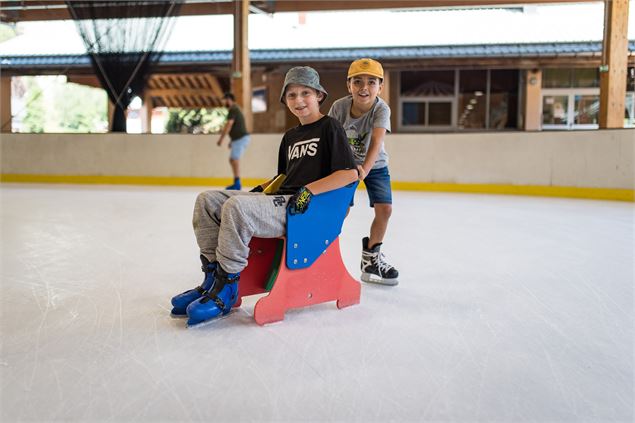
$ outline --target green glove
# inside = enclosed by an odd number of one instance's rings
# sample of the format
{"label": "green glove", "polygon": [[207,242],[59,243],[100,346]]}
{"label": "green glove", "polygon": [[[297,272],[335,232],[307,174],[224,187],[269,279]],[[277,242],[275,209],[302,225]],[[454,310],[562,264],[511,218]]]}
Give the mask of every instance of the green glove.
{"label": "green glove", "polygon": [[291,215],[302,214],[308,209],[311,199],[313,195],[309,189],[303,186],[294,194],[292,196],[289,200],[287,207],[288,210]]}

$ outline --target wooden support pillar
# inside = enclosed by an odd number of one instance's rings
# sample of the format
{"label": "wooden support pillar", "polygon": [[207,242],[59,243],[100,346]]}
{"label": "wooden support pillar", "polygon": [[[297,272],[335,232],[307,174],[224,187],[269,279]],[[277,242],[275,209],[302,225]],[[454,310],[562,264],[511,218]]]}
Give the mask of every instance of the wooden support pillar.
{"label": "wooden support pillar", "polygon": [[152,97],[146,89],[143,100],[141,110],[140,108],[141,129],[141,133],[151,133],[151,123],[153,106]]}
{"label": "wooden support pillar", "polygon": [[12,132],[12,121],[11,98],[11,76],[1,76],[0,81],[0,132]]}
{"label": "wooden support pillar", "polygon": [[624,121],[624,107],[626,91],[628,44],[627,32],[629,4],[629,0],[605,0],[604,31],[602,59],[602,65],[600,69],[600,95],[599,128],[622,128]]}
{"label": "wooden support pillar", "polygon": [[[392,90],[389,86],[384,88],[386,97],[390,100],[389,104],[392,110],[391,117],[391,133],[398,133],[401,122],[399,120],[401,117],[398,111],[401,110],[400,103],[400,97],[401,75],[400,71],[385,71],[385,76],[388,75],[390,80],[389,84],[392,85]],[[386,88],[389,88],[387,91]]]}
{"label": "wooden support pillar", "polygon": [[541,129],[542,120],[541,111],[542,107],[541,102],[541,97],[542,73],[540,69],[527,70],[524,80],[525,80],[524,95],[525,100],[524,109],[525,116],[524,121],[524,130],[529,131],[537,131]]}
{"label": "wooden support pillar", "polygon": [[386,71],[384,71],[384,75],[382,93],[381,91],[380,97],[390,106],[391,102],[390,101],[390,72]]}
{"label": "wooden support pillar", "polygon": [[251,132],[253,127],[253,119],[251,107],[251,101],[252,93],[251,84],[251,70],[248,45],[248,32],[249,0],[234,0],[234,42],[231,81],[231,89],[235,96],[238,104],[242,110],[248,130]]}

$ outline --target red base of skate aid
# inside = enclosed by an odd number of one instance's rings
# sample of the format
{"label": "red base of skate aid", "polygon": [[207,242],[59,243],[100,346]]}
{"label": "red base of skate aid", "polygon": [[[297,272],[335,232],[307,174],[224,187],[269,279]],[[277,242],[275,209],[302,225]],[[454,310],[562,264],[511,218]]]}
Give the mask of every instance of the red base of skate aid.
{"label": "red base of skate aid", "polygon": [[253,238],[250,244],[250,254],[247,267],[242,271],[239,284],[238,299],[234,307],[240,306],[243,297],[269,291],[268,295],[257,301],[254,311],[254,319],[260,325],[284,320],[285,311],[292,308],[298,308],[336,300],[337,307],[341,308],[360,303],[361,284],[349,274],[342,261],[339,243],[339,236],[346,213],[357,185],[357,181],[343,188],[314,196],[307,211],[303,214],[295,215],[287,215],[287,237],[273,239]]}

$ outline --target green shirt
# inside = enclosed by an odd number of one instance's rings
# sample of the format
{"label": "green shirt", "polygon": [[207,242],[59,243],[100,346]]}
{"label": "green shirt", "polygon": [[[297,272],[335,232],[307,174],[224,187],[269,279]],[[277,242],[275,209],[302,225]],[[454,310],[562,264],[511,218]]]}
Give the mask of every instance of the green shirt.
{"label": "green shirt", "polygon": [[248,135],[247,131],[244,117],[239,107],[234,104],[229,109],[227,120],[235,120],[230,130],[229,135],[231,140],[233,141],[243,137],[243,136]]}

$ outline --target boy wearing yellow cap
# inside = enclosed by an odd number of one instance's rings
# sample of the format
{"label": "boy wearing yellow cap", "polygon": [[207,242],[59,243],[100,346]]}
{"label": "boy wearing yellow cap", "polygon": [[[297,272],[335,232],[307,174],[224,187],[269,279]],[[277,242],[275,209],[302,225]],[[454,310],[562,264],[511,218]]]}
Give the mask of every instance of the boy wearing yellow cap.
{"label": "boy wearing yellow cap", "polygon": [[398,270],[388,263],[380,250],[392,211],[392,198],[388,165],[388,156],[384,148],[384,140],[386,132],[390,131],[390,107],[378,96],[383,88],[384,73],[381,63],[369,58],[362,58],[352,62],[348,70],[347,83],[349,95],[335,101],[328,114],[343,125],[357,165],[361,180],[363,180],[369,196],[370,206],[374,208],[375,217],[371,225],[369,236],[362,239],[363,248],[361,263],[362,281],[389,285],[398,285]]}

